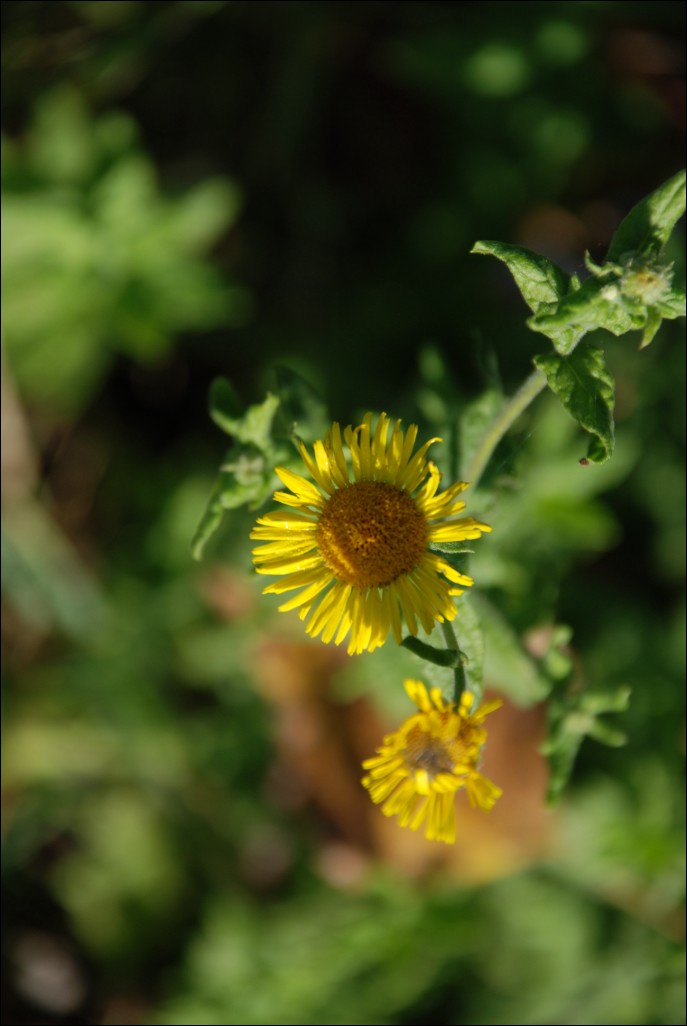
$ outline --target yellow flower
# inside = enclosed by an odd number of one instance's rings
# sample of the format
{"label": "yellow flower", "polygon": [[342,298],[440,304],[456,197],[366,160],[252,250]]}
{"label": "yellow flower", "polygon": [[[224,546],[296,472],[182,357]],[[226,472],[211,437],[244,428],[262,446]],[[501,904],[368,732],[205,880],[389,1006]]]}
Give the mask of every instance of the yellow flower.
{"label": "yellow flower", "polygon": [[459,705],[445,702],[438,687],[429,691],[421,681],[405,680],[406,691],[420,711],[406,720],[396,732],[386,737],[376,756],[365,761],[362,767],[370,773],[361,781],[386,816],[398,816],[399,825],[416,830],[425,822],[427,839],[453,843],[456,836],[455,792],[462,788],[466,790],[471,805],[489,811],[502,793],[501,789],[481,774],[477,768],[487,734],[482,721],[503,703],[498,700],[487,702],[471,713],[473,697],[464,691]]}
{"label": "yellow flower", "polygon": [[390,630],[399,644],[402,638],[402,615],[411,634],[417,635],[419,625],[429,633],[437,621],[451,621],[457,613],[453,598],[474,582],[429,548],[434,543],[475,539],[492,528],[470,517],[457,518],[466,505],[456,498],[468,485],[460,481],[437,495],[441,474],[427,456],[429,446],[440,439],[431,439],[413,454],[418,428],[412,424],[404,433],[399,420],[392,426],[387,414],[381,414],[372,433],[370,412],[358,427],[348,427],[342,432],[337,422],[323,440],[315,441],[312,456],[302,442],[298,449],[313,481],[282,467],[275,470],[290,492],[277,492],[273,498],[291,509],[260,516],[250,538],[262,542],[252,554],[258,572],[283,578],[265,587],[264,593],[299,592],[279,607],[280,611],[298,609],[308,634],[339,645],[350,632],[348,654],[372,651],[384,643]]}

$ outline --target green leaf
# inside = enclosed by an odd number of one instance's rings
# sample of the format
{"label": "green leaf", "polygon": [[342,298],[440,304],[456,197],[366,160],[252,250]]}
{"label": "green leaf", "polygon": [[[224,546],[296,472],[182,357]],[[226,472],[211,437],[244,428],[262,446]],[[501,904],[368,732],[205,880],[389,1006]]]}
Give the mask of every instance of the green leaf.
{"label": "green leaf", "polygon": [[212,418],[219,427],[236,440],[220,468],[220,475],[191,543],[193,557],[200,560],[206,543],[219,527],[225,511],[246,505],[255,510],[266,500],[273,490],[273,468],[280,455],[272,437],[273,420],[279,405],[279,398],[268,394],[263,402],[250,407],[244,412],[240,401],[231,383],[226,379],[218,378],[211,384],[209,405]]}
{"label": "green leaf", "polygon": [[[579,285],[577,278],[572,278],[550,260],[523,247],[490,241],[479,241],[473,246],[472,253],[493,255],[504,262],[510,271],[525,301],[536,316],[540,314],[544,317],[555,312],[564,298],[575,293]],[[536,330],[541,330],[551,338],[559,352],[570,352],[585,332],[582,326],[569,325],[566,320],[541,320],[543,327],[535,327],[530,319],[527,323]]]}
{"label": "green leaf", "polygon": [[523,247],[493,241],[479,240],[472,248],[471,253],[494,256],[505,263],[512,275],[525,301],[535,314],[542,305],[558,301],[570,290],[570,278],[564,271],[551,261]]}
{"label": "green leaf", "polygon": [[279,402],[278,398],[269,394],[263,402],[249,407],[245,414],[240,415],[241,405],[234,389],[228,380],[220,378],[213,381],[210,391],[210,416],[221,429],[241,443],[254,445],[263,452],[271,452],[272,446],[271,438],[272,424]]}
{"label": "green leaf", "polygon": [[570,353],[581,337],[589,331],[602,328],[617,336],[645,325],[647,315],[644,307],[640,305],[631,305],[624,301],[617,284],[603,282],[599,278],[591,277],[584,282],[579,290],[563,298],[557,305],[542,309],[527,321],[528,327],[552,339],[557,351],[564,356]]}
{"label": "green leaf", "polygon": [[587,267],[593,274],[580,286],[576,278],[570,278],[553,263],[525,249],[496,242],[481,241],[476,243],[471,252],[491,254],[505,262],[533,313],[527,322],[529,327],[551,339],[557,352],[564,356],[570,354],[587,332],[600,328],[619,336],[633,329],[643,329],[642,347],[647,346],[659,328],[661,316],[673,318],[684,314],[683,293],[671,289],[672,266],[661,264],[656,258],[667,241],[676,222],[685,211],[685,171],[679,173],[634,207],[621,224],[612,242],[604,266],[596,266],[587,258]]}
{"label": "green leaf", "polygon": [[674,319],[685,316],[687,312],[686,305],[686,296],[684,290],[672,289],[670,293],[656,305],[663,318],[668,319]]}
{"label": "green leaf", "polygon": [[192,539],[191,548],[194,558],[199,560],[208,541],[220,526],[225,512],[247,504],[252,509],[258,508],[269,496],[273,490],[273,477],[272,464],[259,449],[250,445],[237,444],[231,448],[220,470],[220,474],[207,505],[206,510]]}
{"label": "green leaf", "polygon": [[[473,591],[470,597],[472,615],[478,619],[483,635],[484,657],[484,676],[488,683],[501,692],[517,705],[524,707],[532,706],[546,698],[552,688],[550,682],[537,664],[523,648],[519,638],[502,615],[482,593]],[[463,635],[463,617],[465,597],[459,599],[459,618],[456,622],[460,645],[469,654],[468,642]]]}
{"label": "green leaf", "polygon": [[240,205],[240,195],[236,186],[231,182],[223,178],[210,178],[201,182],[179,199],[172,209],[175,235],[180,239],[186,252],[203,253],[222,235],[228,225],[234,221]]}
{"label": "green leaf", "polygon": [[649,309],[646,323],[644,328],[640,345],[641,350],[650,344],[659,329],[662,322],[662,317],[657,307]]}
{"label": "green leaf", "polygon": [[219,501],[217,494],[213,493],[204,513],[191,541],[191,551],[194,559],[200,561],[207,543],[219,528],[224,515],[224,510]]}
{"label": "green leaf", "polygon": [[236,428],[243,414],[244,408],[232,384],[226,378],[217,378],[211,383],[209,399],[209,408],[210,416],[221,429],[231,436],[235,436]]}
{"label": "green leaf", "polygon": [[625,733],[599,719],[601,715],[611,712],[621,712],[627,709],[630,695],[630,688],[622,687],[613,692],[587,692],[583,690],[573,690],[566,684],[566,693],[553,697],[549,709],[549,738],[542,748],[542,753],[547,756],[550,766],[550,777],[547,797],[550,805],[558,801],[570,778],[578,752],[585,737],[591,737],[601,743],[614,747],[619,747],[626,743]]}
{"label": "green leaf", "polygon": [[588,452],[588,459],[595,463],[603,463],[611,456],[614,445],[614,381],[605,366],[603,352],[599,347],[588,344],[579,347],[567,357],[554,353],[534,357],[534,364],[545,373],[550,388],[558,397],[566,409],[585,431],[593,435]]}
{"label": "green leaf", "polygon": [[665,245],[676,223],[685,211],[685,171],[682,170],[637,204],[622,221],[615,234],[606,257],[606,262],[619,262],[625,254],[632,251],[647,255],[655,254]]}
{"label": "green leaf", "polygon": [[484,676],[485,642],[481,619],[476,610],[473,600],[474,595],[463,595],[458,601],[458,617],[452,623],[459,640],[460,649],[463,655],[463,669],[465,676],[466,688],[474,697],[476,707],[482,700],[484,689]]}
{"label": "green leaf", "polygon": [[314,387],[304,378],[291,368],[279,365],[275,370],[279,400],[281,405],[280,410],[282,426],[286,434],[291,435],[296,434],[306,442],[311,442],[323,436],[330,427],[329,415],[326,404]]}

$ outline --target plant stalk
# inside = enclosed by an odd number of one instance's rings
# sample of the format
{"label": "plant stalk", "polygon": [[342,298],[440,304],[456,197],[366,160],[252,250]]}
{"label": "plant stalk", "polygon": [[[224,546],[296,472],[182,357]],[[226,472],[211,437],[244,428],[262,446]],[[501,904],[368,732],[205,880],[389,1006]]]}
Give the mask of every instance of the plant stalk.
{"label": "plant stalk", "polygon": [[510,398],[486,431],[468,466],[465,477],[473,489],[477,485],[497,445],[512,425],[536,397],[547,385],[546,375],[538,368],[526,379],[516,393]]}

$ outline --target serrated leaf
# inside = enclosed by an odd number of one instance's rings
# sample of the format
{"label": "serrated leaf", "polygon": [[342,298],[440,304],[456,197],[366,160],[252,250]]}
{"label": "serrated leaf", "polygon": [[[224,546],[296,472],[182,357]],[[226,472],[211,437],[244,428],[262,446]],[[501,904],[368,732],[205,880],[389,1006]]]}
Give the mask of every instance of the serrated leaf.
{"label": "serrated leaf", "polygon": [[606,256],[606,262],[619,262],[624,255],[633,251],[648,255],[657,253],[666,243],[674,226],[685,211],[685,171],[682,170],[633,207],[617,229]]}
{"label": "serrated leaf", "polygon": [[[591,330],[604,329],[617,336],[644,326],[647,317],[645,308],[641,306],[632,306],[622,299],[618,285],[605,283],[596,277],[586,279],[578,291],[570,294],[554,307],[544,308],[527,321],[528,327],[551,338],[558,353],[568,355],[582,336]],[[569,344],[569,337],[575,338],[573,344]],[[563,333],[572,332],[570,336]]]}
{"label": "serrated leaf", "polygon": [[549,386],[568,412],[582,428],[593,436],[589,446],[588,459],[595,463],[603,463],[611,456],[614,446],[614,381],[605,366],[603,351],[598,347],[588,344],[579,347],[567,357],[554,353],[534,357],[534,364],[545,373]]}
{"label": "serrated leaf", "polygon": [[569,292],[570,286],[570,278],[564,271],[551,261],[523,247],[493,241],[479,240],[472,248],[471,253],[494,256],[505,263],[512,275],[525,301],[534,313],[544,304],[556,302]]}
{"label": "serrated leaf", "polygon": [[275,370],[277,389],[281,406],[280,411],[283,429],[289,435],[296,434],[306,442],[311,442],[323,436],[330,427],[328,410],[324,401],[316,390],[308,381],[295,371],[285,366],[278,366]]}
{"label": "serrated leaf", "polygon": [[552,319],[544,320],[545,315],[554,313],[566,296],[575,294],[579,288],[579,281],[576,276],[572,278],[550,260],[525,248],[492,241],[478,241],[472,249],[473,253],[492,255],[505,262],[526,302],[535,315],[542,315],[541,327],[534,327],[532,320],[528,321],[529,326],[541,331],[551,338],[557,350],[564,353],[571,351],[585,332],[584,328],[570,324],[564,319],[558,322]]}

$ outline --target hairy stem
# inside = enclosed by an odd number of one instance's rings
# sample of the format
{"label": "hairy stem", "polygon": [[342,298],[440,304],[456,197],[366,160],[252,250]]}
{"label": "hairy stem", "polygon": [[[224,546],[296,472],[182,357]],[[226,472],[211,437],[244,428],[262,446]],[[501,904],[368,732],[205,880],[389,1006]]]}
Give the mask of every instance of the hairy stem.
{"label": "hairy stem", "polygon": [[464,477],[473,488],[477,485],[497,445],[518,417],[547,385],[547,381],[543,372],[536,369],[525,381],[515,394],[509,399],[487,430],[473,455]]}

